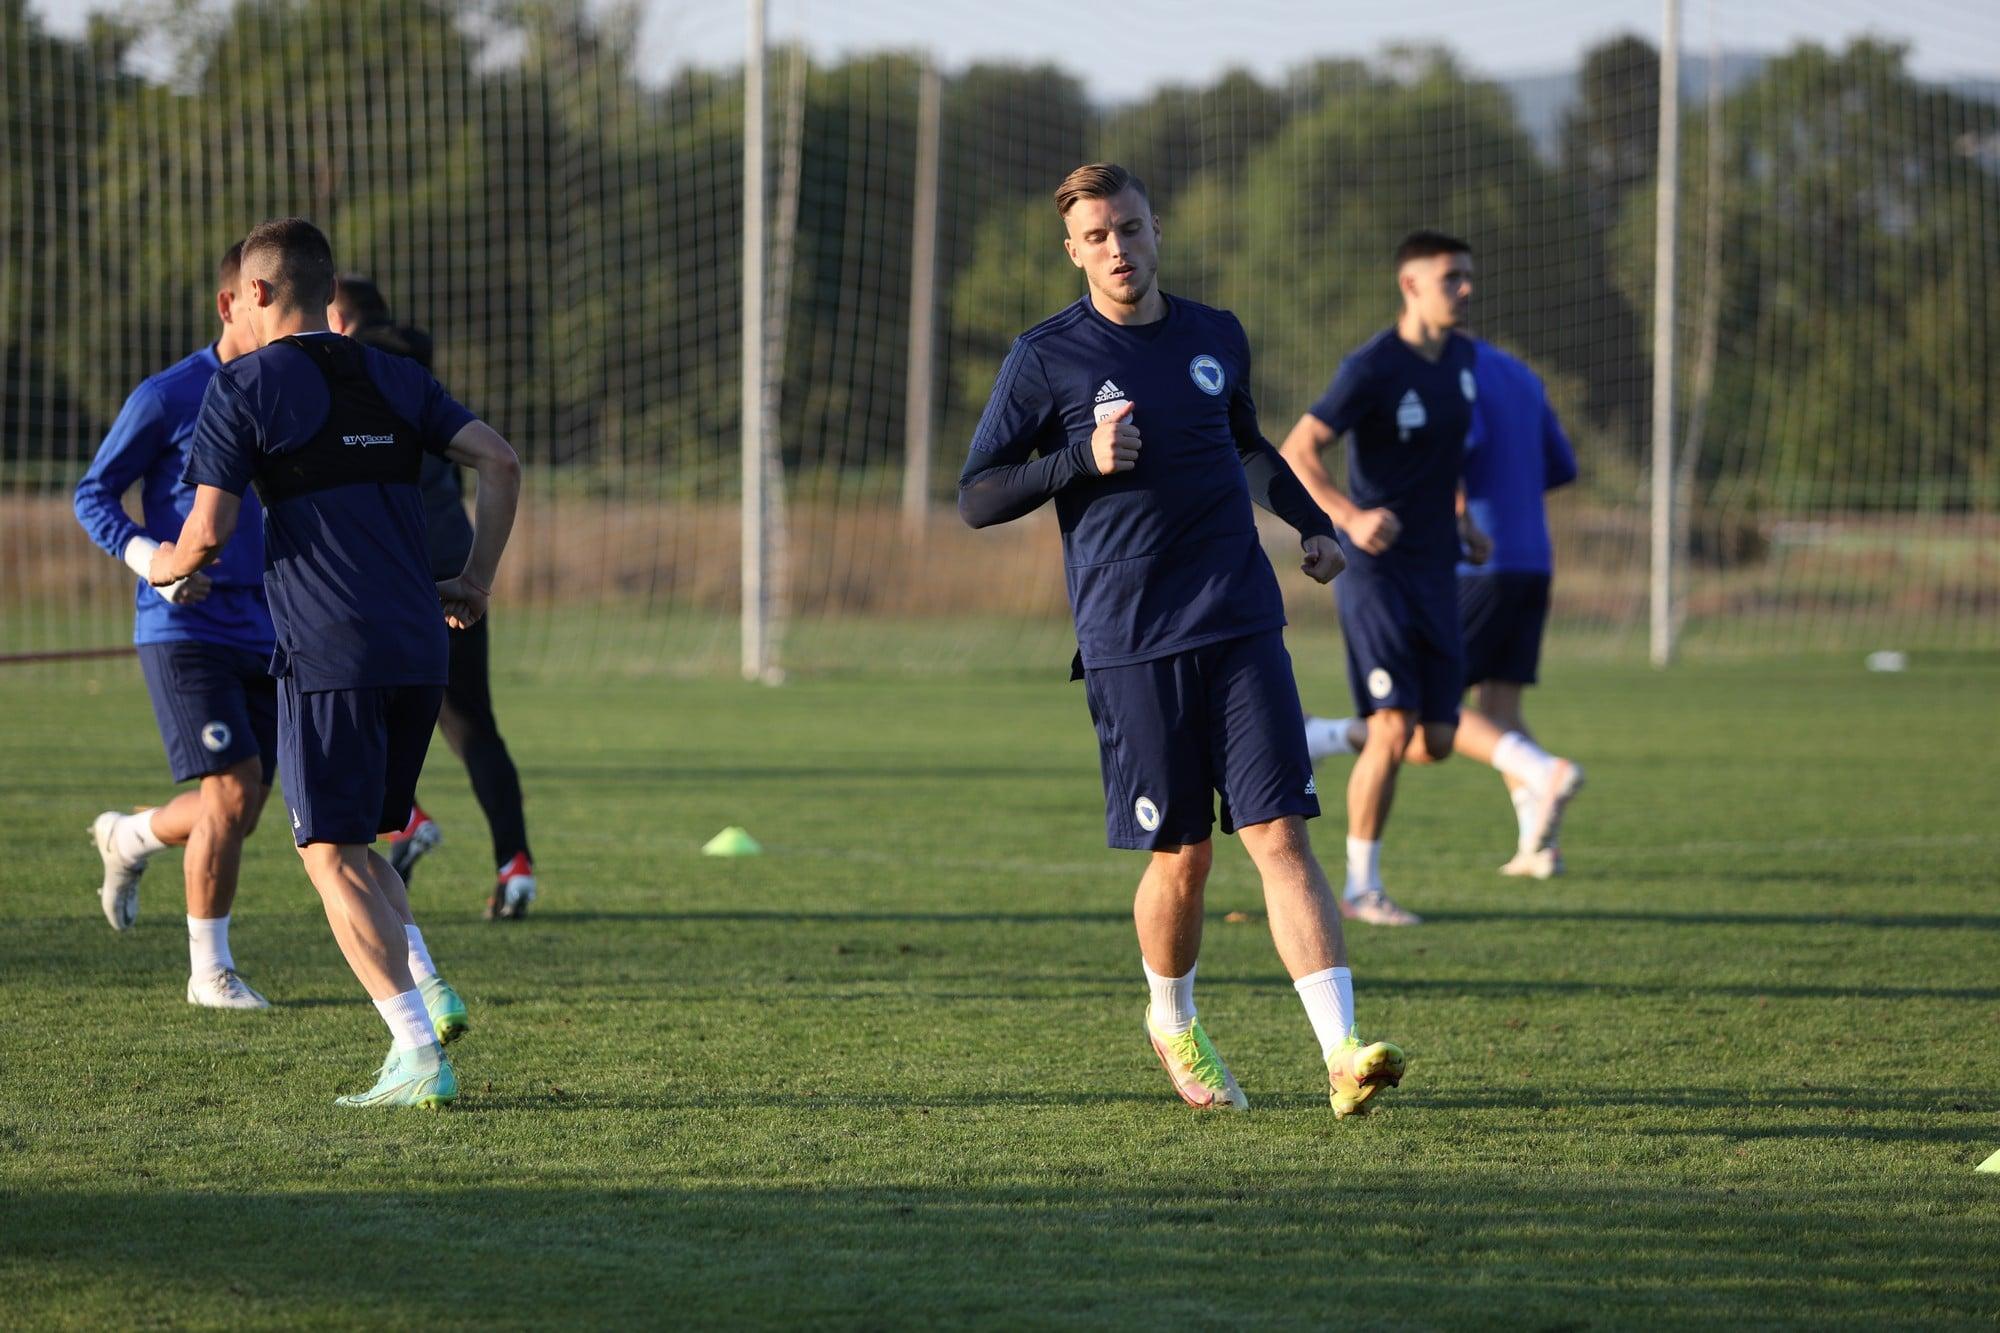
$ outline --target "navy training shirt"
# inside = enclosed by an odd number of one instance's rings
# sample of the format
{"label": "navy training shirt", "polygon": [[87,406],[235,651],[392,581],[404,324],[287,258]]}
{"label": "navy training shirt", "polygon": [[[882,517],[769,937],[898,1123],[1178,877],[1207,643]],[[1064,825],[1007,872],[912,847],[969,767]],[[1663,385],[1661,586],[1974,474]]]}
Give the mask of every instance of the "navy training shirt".
{"label": "navy training shirt", "polygon": [[[203,395],[221,363],[212,345],[143,380],[127,399],[74,492],[73,505],[79,521],[96,544],[119,560],[132,538],[143,535],[161,543],[176,540],[193,502],[194,488],[181,480]],[[134,643],[201,642],[269,654],[274,634],[262,583],[264,559],[260,509],[254,496],[246,497],[242,521],[213,564],[203,571],[214,584],[208,597],[196,603],[171,604],[143,578],[135,579]],[[140,483],[143,524],[135,523],[123,508],[122,495],[136,481]]]}
{"label": "navy training shirt", "polygon": [[[1002,366],[972,442],[962,489],[983,472],[1024,464],[1037,453],[1062,474],[1048,479],[1062,534],[1067,582],[1083,667],[1095,669],[1147,661],[1210,643],[1282,627],[1285,621],[1278,584],[1258,538],[1244,456],[1247,439],[1268,450],[1256,432],[1247,338],[1233,314],[1169,296],[1166,317],[1152,325],[1122,326],[1103,318],[1086,297],[1018,337]],[[1142,448],[1132,471],[1099,476],[1090,455],[1090,439],[1100,418],[1130,401]],[[1282,478],[1304,503],[1284,515],[1307,535],[1332,529],[1279,460]]]}
{"label": "navy training shirt", "polygon": [[[428,559],[423,502],[417,484],[370,482],[330,486],[276,501],[264,509],[265,583],[277,635],[271,674],[292,677],[300,692],[447,683],[448,639]],[[240,496],[272,461],[307,445],[328,422],[333,405],[326,378],[306,353],[279,340],[220,369],[206,391],[185,476],[189,485],[212,485]],[[369,378],[387,405],[410,425],[425,451],[439,454],[473,417],[413,360],[362,347]]]}
{"label": "navy training shirt", "polygon": [[1456,516],[1456,497],[1477,389],[1474,369],[1477,353],[1473,340],[1455,333],[1448,335],[1437,363],[1426,360],[1390,327],[1344,359],[1326,392],[1309,412],[1338,435],[1348,435],[1348,497],[1361,509],[1387,508],[1396,514],[1402,529],[1395,543],[1380,556],[1371,556],[1343,537],[1343,549],[1351,569],[1365,571],[1449,572],[1461,555]]}
{"label": "navy training shirt", "polygon": [[1464,462],[1464,483],[1469,514],[1492,543],[1492,556],[1484,566],[1460,565],[1459,574],[1552,572],[1552,554],[1543,493],[1576,480],[1578,470],[1573,449],[1547,396],[1542,380],[1522,361],[1483,341],[1477,343],[1476,379],[1478,394]]}

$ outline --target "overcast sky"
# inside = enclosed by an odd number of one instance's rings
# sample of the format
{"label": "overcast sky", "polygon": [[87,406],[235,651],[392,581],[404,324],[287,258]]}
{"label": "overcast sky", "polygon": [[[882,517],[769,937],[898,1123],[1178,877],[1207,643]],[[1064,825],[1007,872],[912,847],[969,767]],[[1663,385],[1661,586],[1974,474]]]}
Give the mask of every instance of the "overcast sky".
{"label": "overcast sky", "polygon": [[[1395,42],[1441,41],[1482,74],[1503,75],[1572,70],[1583,52],[1607,37],[1629,30],[1659,40],[1663,0],[1430,0],[1425,4],[1260,0],[816,0],[767,0],[771,40],[803,39],[814,52],[830,56],[859,51],[924,48],[937,53],[948,71],[982,59],[1053,61],[1082,77],[1095,96],[1108,100],[1128,99],[1165,82],[1203,83],[1233,65],[1270,77],[1315,56],[1371,54]],[[1704,54],[1715,40],[1726,51],[1778,52],[1805,38],[1836,44],[1869,33],[1908,42],[1914,67],[1925,75],[2000,77],[2000,0],[1682,0],[1685,51]],[[640,65],[650,77],[663,77],[684,64],[727,65],[742,59],[747,0],[646,0]],[[57,30],[78,31],[88,11],[118,8],[98,0],[31,0]]]}

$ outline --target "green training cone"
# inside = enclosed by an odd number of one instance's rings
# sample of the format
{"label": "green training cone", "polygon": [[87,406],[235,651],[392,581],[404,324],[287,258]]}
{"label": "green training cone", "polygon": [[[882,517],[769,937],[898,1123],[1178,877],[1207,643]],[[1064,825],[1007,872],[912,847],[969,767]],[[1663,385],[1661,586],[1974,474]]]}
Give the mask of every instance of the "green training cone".
{"label": "green training cone", "polygon": [[1974,1170],[1981,1172],[2000,1174],[2000,1151],[1996,1151]]}
{"label": "green training cone", "polygon": [[702,849],[704,855],[720,857],[740,857],[760,854],[763,848],[743,827],[729,826],[710,839]]}

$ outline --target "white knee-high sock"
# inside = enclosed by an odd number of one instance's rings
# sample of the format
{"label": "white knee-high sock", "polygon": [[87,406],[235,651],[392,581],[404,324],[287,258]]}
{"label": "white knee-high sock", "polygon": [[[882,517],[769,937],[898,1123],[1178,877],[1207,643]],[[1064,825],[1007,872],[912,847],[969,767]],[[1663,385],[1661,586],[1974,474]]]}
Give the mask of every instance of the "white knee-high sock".
{"label": "white knee-high sock", "polygon": [[1492,766],[1502,774],[1537,787],[1546,786],[1554,765],[1554,759],[1520,731],[1509,731],[1495,745]]}
{"label": "white knee-high sock", "polygon": [[1347,840],[1347,875],[1345,896],[1354,897],[1382,887],[1379,867],[1380,845],[1378,840],[1359,839],[1349,836]]}
{"label": "white knee-high sock", "polygon": [[1533,832],[1536,807],[1536,794],[1532,787],[1524,785],[1511,788],[1509,793],[1517,818],[1517,840],[1521,846],[1526,847]]}
{"label": "white knee-high sock", "polygon": [[418,926],[407,924],[404,928],[408,951],[407,960],[413,979],[419,982],[439,975]]}
{"label": "white knee-high sock", "polygon": [[1191,966],[1183,977],[1165,977],[1153,971],[1142,958],[1142,964],[1151,994],[1150,1016],[1153,1026],[1164,1035],[1176,1035],[1188,1031],[1195,1021],[1196,1012],[1193,994],[1195,968]]}
{"label": "white knee-high sock", "polygon": [[1323,1061],[1354,1031],[1354,1008],[1351,973],[1349,968],[1342,966],[1320,971],[1299,979],[1294,983],[1321,1047]]}
{"label": "white knee-high sock", "polygon": [[218,918],[202,919],[189,915],[187,919],[192,977],[205,977],[219,971],[235,970],[228,939],[230,916],[226,914]]}
{"label": "white knee-high sock", "polygon": [[399,1050],[416,1049],[437,1044],[437,1036],[419,990],[412,989],[395,996],[373,1002],[392,1033],[394,1047]]}
{"label": "white knee-high sock", "polygon": [[1332,719],[1308,716],[1304,721],[1309,757],[1314,762],[1326,757],[1356,753],[1348,730],[1355,719],[1349,718]]}
{"label": "white knee-high sock", "polygon": [[146,810],[134,814],[120,816],[115,824],[111,838],[114,849],[129,864],[142,864],[152,855],[165,849],[167,845],[155,833],[152,827],[152,818],[156,810]]}

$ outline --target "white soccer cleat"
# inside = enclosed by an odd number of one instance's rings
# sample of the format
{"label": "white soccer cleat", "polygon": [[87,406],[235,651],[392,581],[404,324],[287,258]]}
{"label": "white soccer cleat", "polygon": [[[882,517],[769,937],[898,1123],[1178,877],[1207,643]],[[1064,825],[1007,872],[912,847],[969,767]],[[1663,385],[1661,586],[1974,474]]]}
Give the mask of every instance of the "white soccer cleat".
{"label": "white soccer cleat", "polygon": [[188,1002],[201,1007],[237,1010],[254,1010],[269,1009],[270,1002],[246,983],[234,970],[224,969],[189,978],[186,996]]}
{"label": "white soccer cleat", "polygon": [[114,834],[120,815],[116,810],[106,810],[96,817],[89,831],[103,862],[104,876],[100,892],[100,903],[110,926],[121,932],[131,929],[139,913],[138,884],[147,863],[143,857],[135,863],[128,862],[114,847]]}
{"label": "white soccer cleat", "polygon": [[1421,917],[1397,904],[1380,887],[1352,896],[1343,895],[1339,904],[1341,914],[1344,918],[1382,926],[1413,926],[1421,923]]}
{"label": "white soccer cleat", "polygon": [[500,868],[484,914],[487,920],[519,920],[525,917],[536,897],[537,887],[532,864],[525,853],[518,853]]}
{"label": "white soccer cleat", "polygon": [[1521,841],[1522,846],[1537,849],[1549,849],[1555,846],[1564,812],[1568,804],[1582,788],[1585,774],[1580,766],[1566,759],[1554,759],[1549,781],[1535,793],[1534,817]]}
{"label": "white soccer cleat", "polygon": [[1513,858],[1499,869],[1504,876],[1547,880],[1563,874],[1563,862],[1559,848],[1554,845],[1538,849],[1519,849]]}

